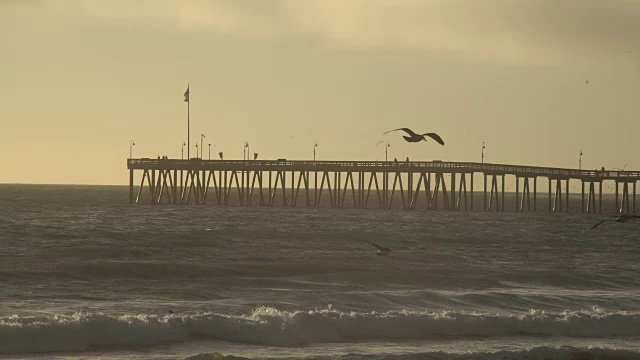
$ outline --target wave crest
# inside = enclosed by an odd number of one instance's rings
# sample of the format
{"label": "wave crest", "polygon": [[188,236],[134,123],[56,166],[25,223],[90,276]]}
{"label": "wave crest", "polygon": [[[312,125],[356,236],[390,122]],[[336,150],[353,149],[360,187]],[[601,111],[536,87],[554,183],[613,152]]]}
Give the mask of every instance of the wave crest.
{"label": "wave crest", "polygon": [[506,314],[454,311],[421,311],[409,310],[378,312],[343,312],[329,306],[305,311],[285,311],[272,307],[260,307],[248,314],[236,315],[215,313],[156,315],[150,314],[126,315],[80,312],[69,315],[41,316],[13,316],[0,318],[0,354],[8,354],[65,351],[83,351],[95,346],[108,346],[112,347],[179,342],[203,338],[240,343],[279,346],[295,346],[314,343],[365,341],[380,339],[403,341],[408,340],[482,338],[520,336],[612,337],[617,336],[640,337],[640,313],[594,309],[553,313],[535,310],[516,314]]}

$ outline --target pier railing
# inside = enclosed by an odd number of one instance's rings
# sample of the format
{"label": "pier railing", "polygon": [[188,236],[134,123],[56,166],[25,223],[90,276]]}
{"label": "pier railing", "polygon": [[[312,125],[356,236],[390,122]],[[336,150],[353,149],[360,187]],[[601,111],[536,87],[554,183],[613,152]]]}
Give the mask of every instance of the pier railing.
{"label": "pier railing", "polygon": [[321,161],[295,160],[211,160],[193,159],[189,160],[169,159],[128,159],[128,169],[184,170],[267,170],[281,171],[285,170],[352,171],[377,171],[450,172],[479,172],[487,174],[499,174],[532,177],[537,176],[554,178],[573,179],[598,178],[607,179],[640,179],[640,171],[602,170],[585,170],[561,168],[518,165],[463,162],[428,161]]}

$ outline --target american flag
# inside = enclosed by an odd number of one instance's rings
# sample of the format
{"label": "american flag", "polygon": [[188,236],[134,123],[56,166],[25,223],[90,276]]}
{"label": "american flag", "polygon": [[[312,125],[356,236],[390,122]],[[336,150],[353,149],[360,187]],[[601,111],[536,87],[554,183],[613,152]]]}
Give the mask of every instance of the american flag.
{"label": "american flag", "polygon": [[189,87],[188,87],[184,94],[184,100],[185,102],[189,102]]}

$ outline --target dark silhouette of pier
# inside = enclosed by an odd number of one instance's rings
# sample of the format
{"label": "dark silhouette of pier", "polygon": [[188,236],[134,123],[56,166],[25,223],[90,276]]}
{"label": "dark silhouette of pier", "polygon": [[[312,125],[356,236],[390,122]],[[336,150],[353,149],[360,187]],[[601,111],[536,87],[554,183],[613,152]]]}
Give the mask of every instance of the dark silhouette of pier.
{"label": "dark silhouette of pier", "polygon": [[[581,184],[581,212],[602,214],[603,182],[615,183],[615,213],[636,213],[636,189],[640,171],[583,170],[516,165],[460,162],[423,161],[309,161],[271,160],[202,160],[146,159],[128,159],[127,166],[130,172],[129,191],[129,203],[227,205],[231,197],[235,197],[240,205],[271,206],[275,205],[316,207],[322,205],[336,208],[345,207],[390,209],[394,201],[401,202],[403,209],[413,210],[417,208],[453,210],[474,210],[474,178],[483,182],[482,210],[505,211],[505,176],[515,178],[515,211],[538,211],[538,178],[547,178],[548,186],[546,206],[549,212],[569,212],[569,183],[578,180]],[[142,176],[136,197],[134,195],[134,171],[142,171]]]}

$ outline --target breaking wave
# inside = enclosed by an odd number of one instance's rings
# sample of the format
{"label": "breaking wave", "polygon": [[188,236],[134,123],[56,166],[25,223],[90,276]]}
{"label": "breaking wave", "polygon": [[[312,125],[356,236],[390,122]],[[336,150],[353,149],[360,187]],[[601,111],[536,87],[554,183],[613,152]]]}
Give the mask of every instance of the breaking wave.
{"label": "breaking wave", "polygon": [[117,347],[182,342],[199,339],[207,339],[246,344],[281,346],[285,347],[317,343],[387,340],[402,341],[413,340],[483,338],[519,336],[546,337],[559,336],[592,338],[613,337],[640,337],[640,312],[606,311],[600,308],[552,313],[534,310],[516,314],[507,314],[453,311],[416,311],[410,310],[379,312],[343,312],[329,306],[307,311],[284,311],[271,307],[259,307],[249,314],[236,315],[215,313],[154,315],[150,314],[126,315],[80,312],[69,315],[35,316],[12,316],[0,318],[0,354],[38,353],[60,351],[83,351],[99,346]]}
{"label": "breaking wave", "polygon": [[[637,359],[640,355],[637,351],[610,349],[594,347],[584,348],[580,348],[567,346],[559,347],[552,347],[542,346],[523,350],[488,352],[465,352],[464,354],[443,352],[441,351],[404,354],[348,354],[340,356],[314,357],[311,359],[318,360],[384,360],[388,359],[407,360],[427,360],[431,359],[438,360],[489,360],[500,359],[504,360],[517,359],[592,359]],[[243,360],[249,358],[230,355],[225,355],[213,352],[194,355],[184,359],[187,360]]]}

